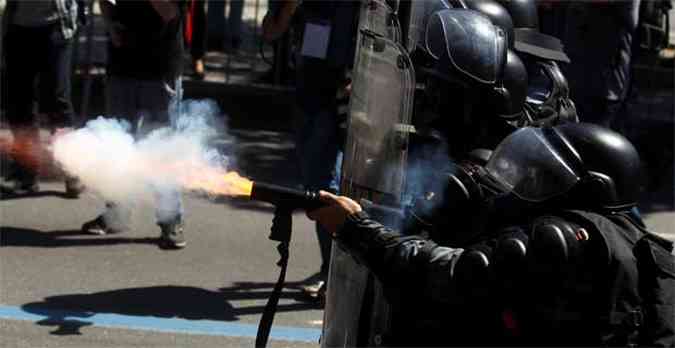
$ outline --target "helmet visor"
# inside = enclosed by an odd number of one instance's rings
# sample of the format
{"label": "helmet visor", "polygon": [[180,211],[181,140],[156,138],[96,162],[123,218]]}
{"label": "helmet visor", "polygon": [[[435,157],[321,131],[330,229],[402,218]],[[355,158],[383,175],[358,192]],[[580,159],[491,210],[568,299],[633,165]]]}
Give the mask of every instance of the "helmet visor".
{"label": "helmet visor", "polygon": [[539,202],[567,192],[580,180],[580,176],[573,170],[573,165],[565,158],[569,154],[562,153],[548,140],[542,128],[521,128],[503,140],[498,146],[485,167],[489,175],[509,189],[513,193],[520,198],[528,201]]}
{"label": "helmet visor", "polygon": [[452,9],[435,12],[427,25],[426,40],[427,48],[431,54],[437,57],[447,55],[452,65],[461,72],[482,83],[495,83],[502,67],[506,52],[505,39],[504,33],[485,16],[471,10],[461,9]]}
{"label": "helmet visor", "polygon": [[526,101],[531,104],[538,105],[544,104],[548,101],[552,94],[553,82],[542,66],[538,64],[533,64],[532,68],[528,69],[528,88]]}
{"label": "helmet visor", "polygon": [[452,8],[443,0],[427,0],[425,1],[410,1],[410,10],[408,36],[407,47],[410,52],[421,46],[418,48],[424,49],[424,36],[428,20],[434,12]]}

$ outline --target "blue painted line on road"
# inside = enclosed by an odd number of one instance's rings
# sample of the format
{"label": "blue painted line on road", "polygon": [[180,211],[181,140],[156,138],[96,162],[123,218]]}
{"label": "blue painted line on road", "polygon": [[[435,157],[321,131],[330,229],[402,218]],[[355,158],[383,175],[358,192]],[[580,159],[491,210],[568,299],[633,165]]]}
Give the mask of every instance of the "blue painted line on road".
{"label": "blue painted line on road", "polygon": [[[96,326],[137,330],[144,330],[175,333],[240,337],[256,337],[257,331],[257,325],[236,323],[208,320],[191,320],[176,318],[165,318],[102,313],[70,311],[50,309],[30,308],[30,311],[20,307],[0,305],[0,318],[4,319],[30,321],[34,322],[49,321],[50,325],[56,325],[60,322],[66,323],[80,322],[85,326],[90,324]],[[308,328],[273,326],[270,335],[270,340],[300,341],[318,343],[321,330]]]}

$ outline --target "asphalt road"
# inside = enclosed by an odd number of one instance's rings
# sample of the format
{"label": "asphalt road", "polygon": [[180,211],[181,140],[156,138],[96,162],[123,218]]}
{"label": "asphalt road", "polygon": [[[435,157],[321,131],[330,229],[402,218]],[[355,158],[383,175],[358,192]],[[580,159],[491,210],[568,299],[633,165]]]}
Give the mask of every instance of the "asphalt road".
{"label": "asphalt road", "polygon": [[[135,211],[132,231],[122,234],[103,236],[82,235],[79,230],[82,223],[96,216],[104,206],[101,200],[89,193],[74,200],[65,199],[63,182],[48,174],[41,182],[41,193],[31,196],[14,196],[3,194],[0,204],[0,347],[66,346],[107,347],[165,347],[169,346],[224,347],[253,346],[258,321],[278,275],[276,243],[268,239],[273,214],[271,206],[244,201],[214,201],[201,197],[185,196],[187,249],[175,251],[162,250],[155,244],[160,230],[154,223],[154,210],[150,204],[140,204]],[[320,257],[313,224],[299,212],[294,218],[294,230],[287,278],[288,284],[280,301],[271,336],[272,346],[317,346],[322,320],[322,309],[316,304],[305,300],[294,284],[319,270]],[[291,157],[290,134],[263,130],[233,130],[239,166],[244,174],[253,178],[292,186],[297,178]]]}
{"label": "asphalt road", "polygon": [[[160,231],[155,224],[151,205],[141,205],[136,209],[133,230],[123,234],[107,236],[82,235],[79,231],[81,224],[96,215],[104,204],[96,197],[88,193],[75,200],[63,198],[63,183],[51,175],[42,180],[42,192],[33,196],[15,197],[5,194],[0,201],[0,347],[236,347],[253,345],[256,327],[278,274],[276,244],[267,239],[272,218],[271,207],[244,201],[214,201],[192,196],[185,197],[187,249],[178,251],[160,250],[155,243]],[[297,289],[296,283],[319,269],[319,253],[313,226],[303,214],[296,214],[288,277],[289,285],[282,296],[271,337],[271,347],[317,347],[322,320],[322,310],[316,304],[306,301]],[[297,171],[291,159],[293,148],[290,134],[279,131],[241,128],[231,130],[234,140],[222,146],[232,146],[242,173],[255,179],[287,185],[297,184]],[[645,196],[641,209],[653,230],[675,240],[672,169],[663,180]]]}

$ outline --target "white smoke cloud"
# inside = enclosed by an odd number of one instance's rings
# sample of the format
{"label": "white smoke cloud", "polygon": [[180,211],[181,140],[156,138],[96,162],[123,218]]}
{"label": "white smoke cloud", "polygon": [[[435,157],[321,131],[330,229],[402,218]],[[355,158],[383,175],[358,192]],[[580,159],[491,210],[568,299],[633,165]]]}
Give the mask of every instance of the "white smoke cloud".
{"label": "white smoke cloud", "polygon": [[230,164],[230,159],[220,154],[217,150],[208,144],[216,136],[226,136],[224,122],[214,101],[184,101],[181,106],[181,114],[174,120],[173,125],[155,129],[142,136],[135,136],[128,122],[117,119],[98,118],[87,123],[85,127],[73,131],[56,138],[51,148],[55,160],[64,171],[80,179],[88,191],[101,196],[104,200],[130,206],[138,202],[150,202],[158,205],[158,213],[171,208],[162,209],[162,197],[171,197],[170,193],[184,188],[185,179],[201,168],[207,168],[225,172]]}

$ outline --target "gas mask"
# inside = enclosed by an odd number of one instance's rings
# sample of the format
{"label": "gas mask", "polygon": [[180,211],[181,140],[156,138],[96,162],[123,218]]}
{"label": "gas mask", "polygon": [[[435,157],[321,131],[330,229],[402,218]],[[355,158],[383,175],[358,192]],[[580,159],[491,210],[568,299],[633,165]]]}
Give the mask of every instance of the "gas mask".
{"label": "gas mask", "polygon": [[[416,228],[424,231],[433,239],[440,244],[450,246],[459,246],[471,240],[483,230],[482,225],[485,221],[483,217],[492,213],[495,200],[506,194],[507,190],[494,180],[490,176],[481,163],[489,154],[489,150],[472,151],[473,159],[457,163],[451,162],[443,172],[432,175],[427,181],[426,186],[421,195],[415,199],[410,210],[411,219]],[[483,156],[482,160],[476,156]]]}
{"label": "gas mask", "polygon": [[526,101],[526,108],[530,117],[528,125],[540,126],[553,125],[570,122],[574,123],[579,121],[574,103],[569,97],[569,87],[565,77],[556,63],[552,61],[543,61],[531,60],[526,63],[528,69],[529,83]]}

